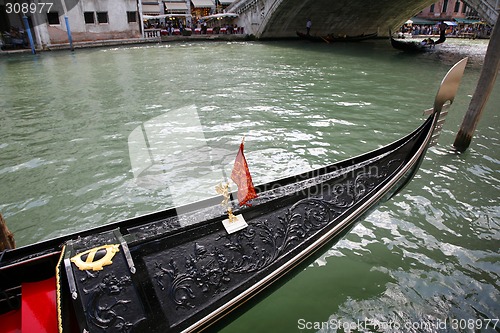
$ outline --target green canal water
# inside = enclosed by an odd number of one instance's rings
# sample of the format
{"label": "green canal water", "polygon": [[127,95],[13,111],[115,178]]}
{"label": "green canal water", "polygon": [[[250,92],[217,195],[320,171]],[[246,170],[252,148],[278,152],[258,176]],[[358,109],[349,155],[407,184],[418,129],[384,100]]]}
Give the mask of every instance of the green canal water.
{"label": "green canal water", "polygon": [[[163,209],[203,196],[215,196],[213,179],[204,177],[206,166],[229,172],[240,141],[245,135],[245,152],[255,183],[262,183],[357,155],[393,141],[410,132],[422,122],[422,111],[431,107],[439,82],[458,56],[440,53],[410,56],[394,51],[386,40],[351,44],[316,44],[300,42],[228,42],[175,43],[37,54],[0,57],[0,210],[20,246]],[[500,83],[496,85],[469,150],[460,156],[448,152],[473,94],[479,75],[479,66],[473,60],[468,66],[438,145],[429,151],[416,177],[403,192],[381,206],[357,225],[352,232],[328,251],[318,254],[316,260],[226,326],[223,332],[341,332],[345,331],[406,332],[491,332],[500,331],[500,280],[499,127]],[[150,126],[169,139],[162,158],[156,159],[157,173],[144,180],[139,174],[133,132]],[[198,148],[169,159],[167,152],[176,153],[194,142],[205,144],[216,157],[208,162]]]}

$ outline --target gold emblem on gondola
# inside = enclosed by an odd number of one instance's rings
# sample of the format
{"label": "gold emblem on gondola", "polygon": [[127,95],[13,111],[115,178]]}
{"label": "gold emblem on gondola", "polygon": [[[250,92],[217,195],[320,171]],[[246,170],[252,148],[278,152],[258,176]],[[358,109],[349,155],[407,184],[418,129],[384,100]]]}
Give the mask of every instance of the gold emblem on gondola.
{"label": "gold emblem on gondola", "polygon": [[[113,257],[115,256],[116,252],[119,252],[119,244],[112,244],[108,245],[105,245],[93,248],[78,254],[71,258],[71,262],[72,262],[81,270],[90,270],[97,271],[102,270],[104,266],[111,265]],[[95,261],[94,260],[97,254],[100,250],[105,250],[105,254],[99,259]]]}

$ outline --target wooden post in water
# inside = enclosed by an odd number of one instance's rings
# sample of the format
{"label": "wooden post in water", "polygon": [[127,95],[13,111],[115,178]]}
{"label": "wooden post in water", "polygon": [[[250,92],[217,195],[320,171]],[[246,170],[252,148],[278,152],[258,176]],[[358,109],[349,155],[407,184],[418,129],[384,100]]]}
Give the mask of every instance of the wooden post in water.
{"label": "wooden post in water", "polygon": [[467,112],[464,118],[460,129],[456,137],[453,145],[456,151],[463,152],[469,147],[475,130],[490,94],[494,86],[498,72],[500,68],[500,16],[499,16],[492,32],[478,83]]}
{"label": "wooden post in water", "polygon": [[13,234],[9,231],[3,218],[1,214],[0,215],[0,251],[2,251],[6,249],[11,249],[15,248],[15,242]]}

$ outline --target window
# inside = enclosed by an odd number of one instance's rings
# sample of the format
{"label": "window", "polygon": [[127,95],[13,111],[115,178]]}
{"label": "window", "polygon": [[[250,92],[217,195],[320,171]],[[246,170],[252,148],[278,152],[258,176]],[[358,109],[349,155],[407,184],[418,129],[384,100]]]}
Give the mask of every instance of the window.
{"label": "window", "polygon": [[456,1],[454,9],[455,14],[456,13],[458,13],[460,9],[460,1]]}
{"label": "window", "polygon": [[[3,4],[3,1],[1,5],[0,3],[0,32],[3,31],[9,31],[10,27],[10,24],[8,16],[6,12],[6,8]],[[0,38],[1,40],[1,36]]]}
{"label": "window", "polygon": [[448,0],[444,0],[442,12],[445,13],[447,12]]}
{"label": "window", "polygon": [[47,15],[47,20],[49,25],[59,25],[60,23],[59,16],[58,12],[48,12]]}
{"label": "window", "polygon": [[97,22],[100,24],[108,23],[108,12],[97,12]]}
{"label": "window", "polygon": [[432,4],[430,7],[430,12],[433,13],[434,13],[435,9],[435,4]]}
{"label": "window", "polygon": [[462,13],[465,14],[466,13],[467,5],[464,3],[462,7]]}
{"label": "window", "polygon": [[95,19],[94,12],[84,12],[84,20],[86,24],[95,24]]}
{"label": "window", "polygon": [[133,23],[137,22],[137,12],[135,11],[127,11],[127,17],[128,23]]}

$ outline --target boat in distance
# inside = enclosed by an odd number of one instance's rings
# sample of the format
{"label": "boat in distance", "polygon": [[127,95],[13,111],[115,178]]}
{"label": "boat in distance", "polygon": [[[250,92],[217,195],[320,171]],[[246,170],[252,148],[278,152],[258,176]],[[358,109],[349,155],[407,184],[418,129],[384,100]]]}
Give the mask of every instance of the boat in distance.
{"label": "boat in distance", "polygon": [[297,31],[296,33],[299,38],[302,39],[317,42],[324,42],[328,43],[335,42],[356,42],[376,38],[378,34],[376,33],[364,34],[351,36],[345,35],[338,35],[330,34],[322,36],[314,35],[309,35],[305,33]]}
{"label": "boat in distance", "polygon": [[[417,129],[397,141],[362,155],[310,171],[256,186],[257,198],[229,213],[220,203],[223,195],[184,206],[179,210],[173,208],[18,248],[3,251],[0,255],[0,319],[5,332],[193,332],[205,330],[223,318],[230,320],[231,312],[273,284],[299,268],[316,253],[341,237],[380,202],[389,199],[404,188],[418,170],[428,148],[435,143],[442,127],[447,108],[454,100],[467,60],[463,59],[451,69],[441,83],[432,108],[426,111],[428,117]],[[247,222],[246,228],[228,233],[222,224],[233,213]]]}
{"label": "boat in distance", "polygon": [[393,38],[391,33],[389,31],[391,44],[393,48],[409,53],[416,53],[427,52],[435,49],[436,45],[444,43],[446,40],[446,35],[445,30],[443,27],[440,32],[440,38],[436,41],[429,37],[424,39],[420,41],[409,41],[397,39]]}

